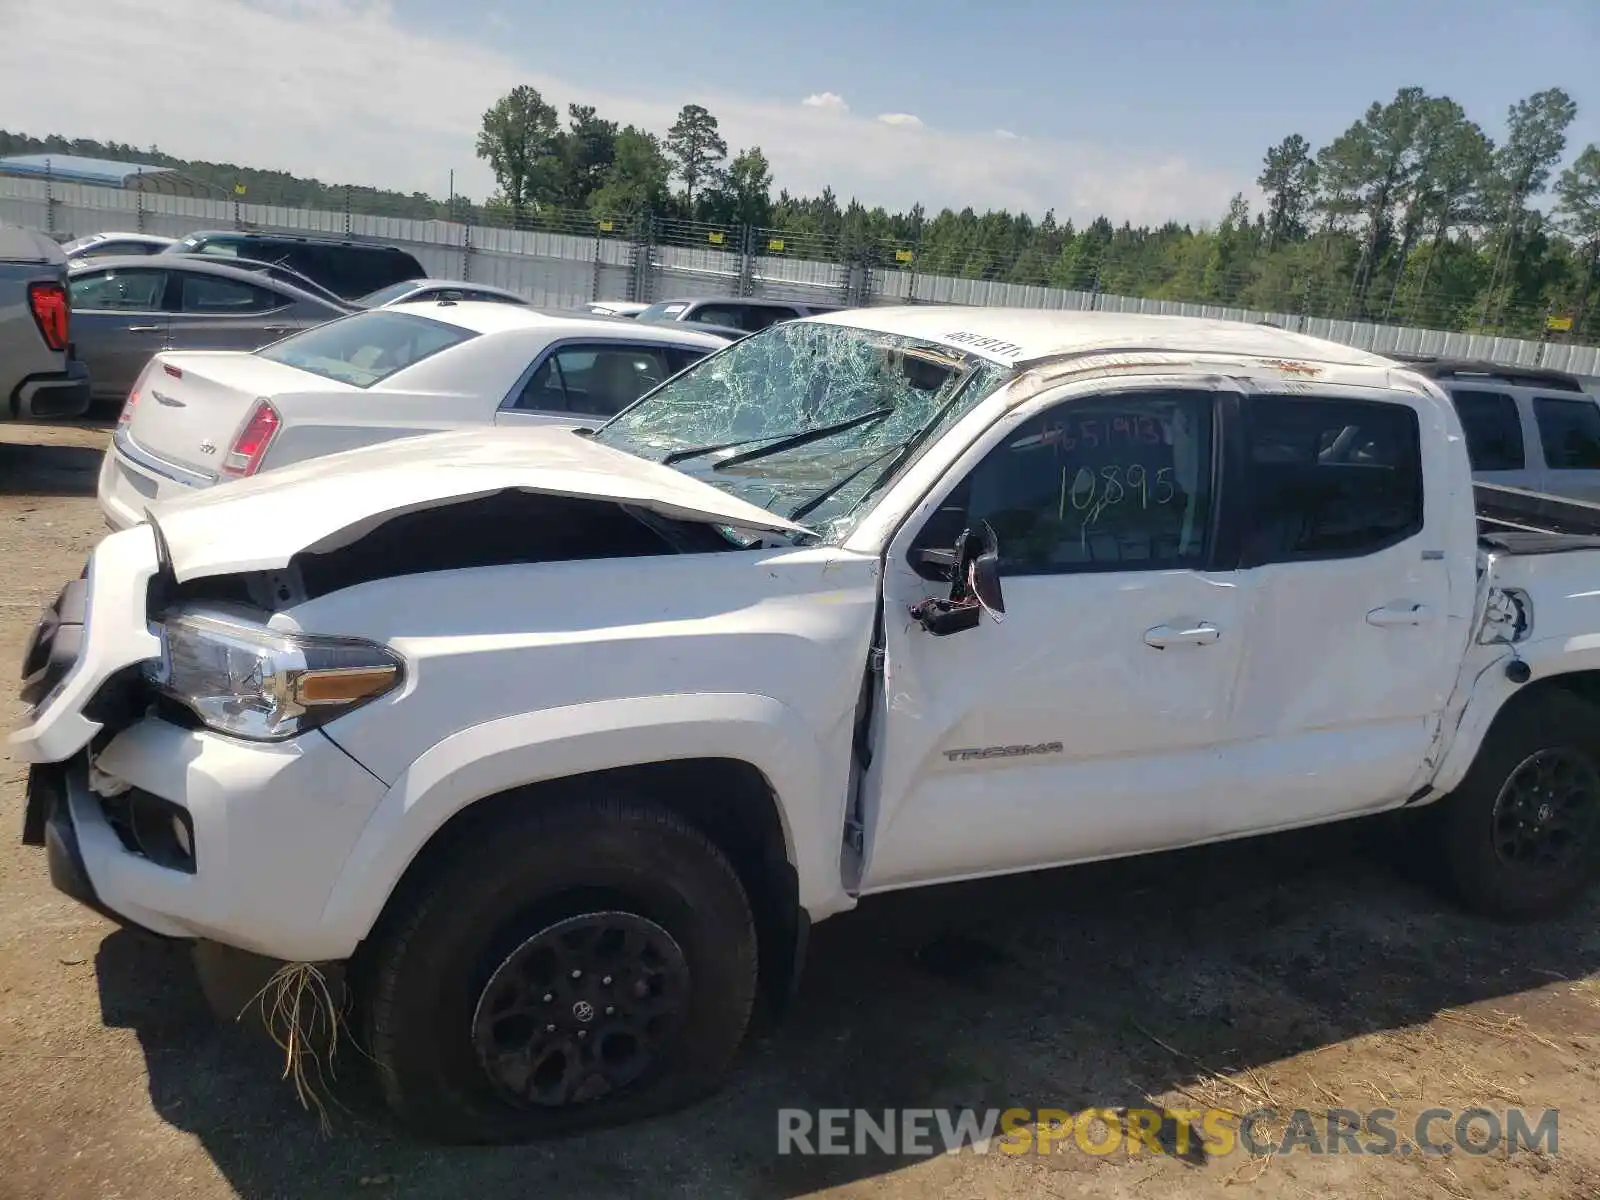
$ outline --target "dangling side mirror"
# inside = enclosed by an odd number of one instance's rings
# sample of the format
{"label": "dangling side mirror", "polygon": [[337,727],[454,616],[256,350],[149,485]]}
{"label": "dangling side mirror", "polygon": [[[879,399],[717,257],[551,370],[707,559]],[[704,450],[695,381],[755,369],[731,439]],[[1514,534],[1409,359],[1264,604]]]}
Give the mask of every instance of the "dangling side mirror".
{"label": "dangling side mirror", "polygon": [[996,621],[1003,620],[1004,605],[999,576],[999,559],[997,538],[991,527],[984,521],[978,531],[967,528],[956,541],[952,556],[951,585],[948,598],[930,598],[911,607],[910,615],[933,636],[944,636],[976,627],[985,611]]}
{"label": "dangling side mirror", "polygon": [[966,590],[994,620],[1002,620],[1005,609],[999,569],[999,550],[996,534],[985,521],[981,526],[982,550],[969,564]]}

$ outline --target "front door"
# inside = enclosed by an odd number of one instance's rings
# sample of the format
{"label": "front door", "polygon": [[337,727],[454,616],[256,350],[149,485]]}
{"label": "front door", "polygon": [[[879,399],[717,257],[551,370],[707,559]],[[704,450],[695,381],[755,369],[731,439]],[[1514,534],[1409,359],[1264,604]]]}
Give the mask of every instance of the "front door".
{"label": "front door", "polygon": [[[1218,829],[1217,802],[1228,792],[1234,768],[1224,742],[1249,608],[1231,571],[1214,569],[1218,478],[1213,449],[1223,392],[1130,388],[1094,393],[1080,385],[1030,406],[987,435],[893,543],[886,563],[883,684],[872,765],[864,781],[865,891],[1103,857],[1205,839]],[[960,530],[986,520],[999,538],[1005,616],[942,638],[929,634],[906,615],[913,602],[946,590],[913,567],[920,547],[948,547]]]}
{"label": "front door", "polygon": [[1462,426],[1474,478],[1481,483],[1539,491],[1542,486],[1540,461],[1529,440],[1516,399],[1509,393],[1482,388],[1452,387],[1448,391]]}
{"label": "front door", "polygon": [[124,399],[151,356],[164,347],[168,328],[168,313],[163,309],[168,272],[153,267],[91,269],[73,273],[69,285],[72,335],[76,356],[89,367],[92,396],[97,400]]}

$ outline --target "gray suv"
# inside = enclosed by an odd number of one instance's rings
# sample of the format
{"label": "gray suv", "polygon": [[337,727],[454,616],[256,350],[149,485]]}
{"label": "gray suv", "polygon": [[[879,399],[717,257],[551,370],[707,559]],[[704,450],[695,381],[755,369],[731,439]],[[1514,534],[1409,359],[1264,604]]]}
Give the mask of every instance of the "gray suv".
{"label": "gray suv", "polygon": [[0,401],[6,406],[1,416],[22,420],[75,418],[84,415],[91,401],[88,367],[74,358],[71,336],[71,316],[66,255],[57,243],[44,235],[14,226],[0,225]]}

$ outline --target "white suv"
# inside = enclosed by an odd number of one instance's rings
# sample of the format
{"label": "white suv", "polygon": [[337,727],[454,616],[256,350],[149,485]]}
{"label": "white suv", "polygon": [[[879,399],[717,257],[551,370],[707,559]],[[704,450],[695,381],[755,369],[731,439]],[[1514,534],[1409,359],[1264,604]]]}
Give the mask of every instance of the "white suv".
{"label": "white suv", "polygon": [[1453,401],[1466,435],[1474,478],[1480,482],[1554,494],[1589,501],[1600,501],[1600,402],[1571,374],[1537,368],[1507,367],[1481,362],[1433,359],[1410,363],[1411,368],[1434,380]]}

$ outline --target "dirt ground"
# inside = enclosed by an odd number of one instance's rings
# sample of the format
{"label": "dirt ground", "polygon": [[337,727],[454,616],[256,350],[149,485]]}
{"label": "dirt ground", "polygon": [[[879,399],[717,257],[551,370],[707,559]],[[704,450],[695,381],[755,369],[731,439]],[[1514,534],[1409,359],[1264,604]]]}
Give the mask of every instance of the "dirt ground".
{"label": "dirt ground", "polygon": [[[42,852],[19,845],[24,769],[8,757],[0,790],[0,1196],[185,1200],[293,1198],[719,1196],[1177,1198],[1256,1196],[1486,1197],[1590,1200],[1600,1189],[1600,900],[1560,923],[1507,929],[1464,917],[1440,902],[1391,854],[1385,828],[1361,826],[1112,865],[882,898],[818,928],[798,1008],[787,1024],[754,1037],[727,1089],[693,1110],[635,1128],[523,1148],[459,1152],[403,1141],[388,1128],[355,1056],[343,1055],[330,1136],[298,1104],[270,1047],[210,1020],[182,950],[117,929],[50,889]],[[779,1108],[1171,1108],[1396,1110],[1400,1143],[1390,1156],[1278,1154],[1085,1154],[1070,1137],[1050,1155],[964,1152],[933,1157],[778,1155]],[[39,607],[78,570],[102,527],[91,495],[105,429],[8,429],[0,432],[0,661],[16,664]],[[1424,1155],[1406,1137],[1420,1112],[1559,1108],[1555,1149]],[[1432,1127],[1433,1142],[1449,1141],[1453,1117]],[[1283,1123],[1261,1122],[1258,1141],[1270,1143]],[[7,693],[7,725],[20,714]]]}

